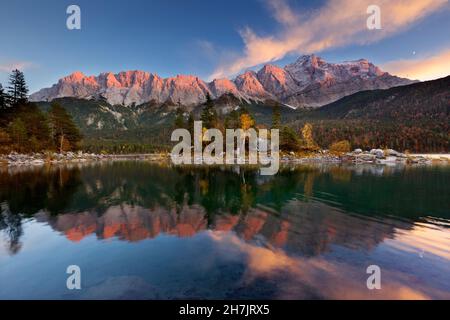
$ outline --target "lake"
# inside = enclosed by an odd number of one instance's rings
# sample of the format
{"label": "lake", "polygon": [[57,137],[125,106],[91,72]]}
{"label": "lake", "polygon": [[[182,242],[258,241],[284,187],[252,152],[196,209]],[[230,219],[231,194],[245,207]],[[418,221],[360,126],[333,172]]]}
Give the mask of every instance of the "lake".
{"label": "lake", "polygon": [[[0,299],[450,299],[450,166],[312,165],[282,166],[276,176],[261,176],[256,168],[240,166],[207,167],[175,167],[170,164],[135,161],[110,162],[29,168],[13,167],[0,169]],[[81,290],[69,290],[66,285],[69,265],[79,266],[81,273]],[[381,289],[369,290],[367,268],[374,265],[381,269]]]}

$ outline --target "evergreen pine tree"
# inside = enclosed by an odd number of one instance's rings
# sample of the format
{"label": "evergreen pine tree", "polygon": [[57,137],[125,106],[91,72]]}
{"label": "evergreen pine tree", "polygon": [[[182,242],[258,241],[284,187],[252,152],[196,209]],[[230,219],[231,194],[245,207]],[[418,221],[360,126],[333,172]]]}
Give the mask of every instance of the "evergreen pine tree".
{"label": "evergreen pine tree", "polygon": [[60,152],[71,150],[75,149],[80,141],[82,137],[77,127],[74,123],[72,118],[62,106],[57,103],[53,103],[49,111],[49,124],[51,137],[54,144]]}
{"label": "evergreen pine tree", "polygon": [[206,98],[206,102],[202,111],[201,116],[201,120],[203,123],[203,127],[208,128],[216,128],[218,123],[218,119],[216,111],[214,107],[214,102],[213,102],[209,93],[207,93]]}
{"label": "evergreen pine tree", "polygon": [[272,129],[280,129],[281,123],[281,117],[280,108],[279,104],[277,104],[273,107],[272,122]]}
{"label": "evergreen pine tree", "polygon": [[182,107],[178,107],[176,110],[176,113],[174,123],[175,128],[183,128],[185,127],[184,118],[184,111]]}
{"label": "evergreen pine tree", "polygon": [[0,85],[0,109],[2,109],[6,108],[6,103],[7,101],[5,93],[3,88],[1,84]]}
{"label": "evergreen pine tree", "polygon": [[[30,139],[34,137],[38,142],[35,149],[28,151],[35,151],[47,149],[51,146],[51,142],[49,129],[47,119],[45,115],[39,108],[35,103],[29,103],[25,105],[19,105],[16,109],[14,113],[14,117],[19,117],[26,125],[27,130],[27,134]],[[27,147],[31,147],[32,143],[28,143]]]}
{"label": "evergreen pine tree", "polygon": [[236,110],[232,110],[225,118],[225,128],[228,129],[236,129],[240,128],[240,115],[238,111]]}
{"label": "evergreen pine tree", "polygon": [[15,105],[19,103],[26,103],[28,98],[28,89],[23,72],[17,69],[12,71],[10,76],[9,81],[8,93],[11,101],[10,100],[11,105]]}
{"label": "evergreen pine tree", "polygon": [[195,122],[194,116],[192,112],[191,113],[190,111],[189,116],[187,123],[187,128],[191,134],[191,135],[193,134],[194,124],[194,120]]}
{"label": "evergreen pine tree", "polygon": [[298,151],[300,147],[301,143],[301,142],[295,131],[295,130],[290,127],[286,126],[283,126],[280,131],[280,150],[287,151]]}

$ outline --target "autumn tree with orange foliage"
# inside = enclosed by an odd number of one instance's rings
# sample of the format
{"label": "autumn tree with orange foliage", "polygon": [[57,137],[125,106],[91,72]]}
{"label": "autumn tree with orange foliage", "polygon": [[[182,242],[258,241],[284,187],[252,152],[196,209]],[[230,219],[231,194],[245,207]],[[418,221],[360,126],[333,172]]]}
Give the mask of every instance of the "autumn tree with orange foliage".
{"label": "autumn tree with orange foliage", "polygon": [[245,114],[241,114],[240,119],[240,123],[241,127],[243,130],[247,130],[250,128],[254,127],[255,123],[254,119],[247,113],[243,113]]}

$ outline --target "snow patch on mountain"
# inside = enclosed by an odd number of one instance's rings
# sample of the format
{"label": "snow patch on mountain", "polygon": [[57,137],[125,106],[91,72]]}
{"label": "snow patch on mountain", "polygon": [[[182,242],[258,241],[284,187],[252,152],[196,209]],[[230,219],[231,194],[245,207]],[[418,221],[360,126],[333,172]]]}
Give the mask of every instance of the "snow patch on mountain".
{"label": "snow patch on mountain", "polygon": [[283,68],[269,64],[265,65],[257,72],[249,71],[237,76],[234,80],[226,79],[216,79],[208,83],[193,75],[180,75],[168,78],[162,78],[155,74],[137,70],[121,72],[116,75],[110,72],[102,73],[97,76],[87,76],[79,71],[61,79],[53,87],[43,89],[29,96],[31,101],[50,101],[56,98],[69,97],[88,99],[105,99],[109,104],[131,106],[151,101],[158,103],[168,102],[174,105],[182,104],[188,106],[197,105],[204,102],[208,94],[213,98],[217,98],[225,94],[231,94],[240,99],[247,101],[263,101],[267,99],[272,99],[289,105],[293,107],[317,107],[334,101],[347,95],[363,90],[384,89],[396,86],[409,84],[414,81],[390,75],[365,59],[335,63],[330,63],[315,55],[305,55]]}

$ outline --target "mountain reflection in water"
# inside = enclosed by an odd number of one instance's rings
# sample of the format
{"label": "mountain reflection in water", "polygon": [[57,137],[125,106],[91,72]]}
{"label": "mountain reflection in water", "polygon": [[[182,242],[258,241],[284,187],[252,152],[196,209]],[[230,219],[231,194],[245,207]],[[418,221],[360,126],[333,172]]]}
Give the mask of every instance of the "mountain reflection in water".
{"label": "mountain reflection in water", "polygon": [[[116,299],[221,298],[385,298],[392,299],[415,298],[450,298],[450,247],[448,185],[450,170],[446,167],[323,166],[283,167],[276,176],[260,176],[256,169],[241,167],[179,167],[141,162],[115,162],[110,163],[26,169],[11,168],[0,171],[1,233],[0,248],[0,298],[111,298]],[[63,280],[66,266],[78,262],[86,275],[84,290],[74,293],[57,284],[59,278],[49,279],[38,275],[67,262],[60,273]],[[373,263],[382,268],[382,290],[368,290],[366,286],[366,267]],[[37,270],[18,275],[31,260],[43,263]],[[30,281],[37,285],[42,281],[43,291],[37,290]],[[89,274],[89,265],[96,267],[97,272]],[[47,240],[35,242],[34,237]]]}

